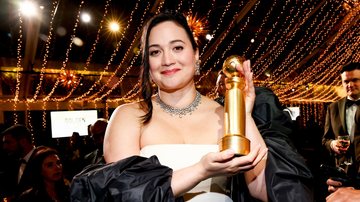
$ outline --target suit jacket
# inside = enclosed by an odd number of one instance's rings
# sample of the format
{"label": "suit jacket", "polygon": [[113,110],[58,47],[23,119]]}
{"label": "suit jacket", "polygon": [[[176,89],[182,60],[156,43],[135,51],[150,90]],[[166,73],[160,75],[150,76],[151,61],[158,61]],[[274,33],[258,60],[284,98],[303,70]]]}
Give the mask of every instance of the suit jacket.
{"label": "suit jacket", "polygon": [[355,160],[358,167],[357,168],[358,174],[360,174],[360,141],[360,111],[359,108],[356,112],[355,117],[355,124],[354,139],[354,143],[353,143],[355,151]]}
{"label": "suit jacket", "polygon": [[[39,147],[36,147],[30,157],[27,163],[22,176],[17,186],[17,193],[21,193],[25,191],[31,187],[32,185],[32,176],[31,169],[28,168],[31,166],[28,166],[31,162],[33,159],[33,158],[39,149]],[[16,181],[17,179],[18,173],[20,165],[20,162],[16,171]]]}
{"label": "suit jacket", "polygon": [[[335,152],[331,149],[330,145],[331,141],[335,139],[341,135],[349,135],[347,131],[346,124],[346,97],[345,97],[329,105],[327,109],[325,124],[324,129],[324,134],[322,140],[322,144],[327,151],[330,156],[334,161],[330,162],[335,166]],[[356,161],[359,162],[360,144],[359,142],[360,126],[358,123],[360,123],[360,110],[358,109],[355,115],[355,124],[356,124],[354,136],[354,140],[347,151],[352,155],[355,162],[350,170],[357,170],[358,164]],[[356,151],[359,155],[354,155]],[[354,174],[356,173],[351,173]]]}
{"label": "suit jacket", "polygon": [[89,165],[94,164],[96,164],[104,160],[103,157],[102,153],[100,153],[99,149],[95,149],[95,150],[89,153],[84,156],[84,161],[83,168],[84,168]]}
{"label": "suit jacket", "polygon": [[346,122],[345,113],[346,109],[345,105],[346,101],[346,97],[345,97],[333,103],[332,103],[328,106],[326,116],[324,128],[324,134],[322,140],[322,145],[327,149],[328,153],[332,156],[335,154],[332,150],[330,146],[331,141],[335,139],[340,135],[343,135],[348,134],[346,127]]}

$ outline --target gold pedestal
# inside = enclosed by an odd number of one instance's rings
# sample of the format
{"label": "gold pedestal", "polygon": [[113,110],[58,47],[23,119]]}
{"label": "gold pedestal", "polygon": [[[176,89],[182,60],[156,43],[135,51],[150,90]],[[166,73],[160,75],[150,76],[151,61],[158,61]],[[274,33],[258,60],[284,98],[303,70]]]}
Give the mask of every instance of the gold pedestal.
{"label": "gold pedestal", "polygon": [[247,155],[250,151],[250,141],[246,138],[240,135],[226,135],[220,140],[219,145],[220,151],[226,150],[227,149],[231,149],[235,151],[235,156],[242,156]]}

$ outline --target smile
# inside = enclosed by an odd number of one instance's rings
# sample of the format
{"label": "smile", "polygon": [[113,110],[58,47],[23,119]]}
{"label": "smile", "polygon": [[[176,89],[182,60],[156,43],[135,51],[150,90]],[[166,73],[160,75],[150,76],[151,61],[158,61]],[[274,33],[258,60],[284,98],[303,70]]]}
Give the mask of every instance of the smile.
{"label": "smile", "polygon": [[161,74],[166,75],[172,75],[176,73],[176,72],[180,70],[178,69],[171,69],[162,71],[161,70]]}

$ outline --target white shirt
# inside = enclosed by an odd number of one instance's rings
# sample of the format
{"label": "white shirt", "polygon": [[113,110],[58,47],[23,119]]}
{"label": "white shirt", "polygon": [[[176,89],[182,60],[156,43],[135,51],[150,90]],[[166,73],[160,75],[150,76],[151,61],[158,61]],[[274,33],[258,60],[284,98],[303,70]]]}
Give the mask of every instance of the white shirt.
{"label": "white shirt", "polygon": [[[357,110],[358,106],[355,104],[352,105],[346,108],[346,125],[347,131],[350,137],[350,141],[353,142],[354,137],[355,121],[355,114]],[[350,99],[349,97],[348,99]]]}
{"label": "white shirt", "polygon": [[26,154],[25,157],[21,158],[26,161],[23,163],[21,163],[18,174],[18,183],[19,183],[22,176],[26,167],[26,165],[28,162],[35,149],[35,146],[31,151]]}

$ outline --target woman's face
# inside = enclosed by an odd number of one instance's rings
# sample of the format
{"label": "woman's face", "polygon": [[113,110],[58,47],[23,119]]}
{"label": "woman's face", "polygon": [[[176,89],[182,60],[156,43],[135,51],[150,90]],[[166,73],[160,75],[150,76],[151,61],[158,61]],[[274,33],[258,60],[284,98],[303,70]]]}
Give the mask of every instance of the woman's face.
{"label": "woman's face", "polygon": [[54,182],[59,180],[62,179],[63,175],[63,171],[61,162],[59,158],[56,154],[51,154],[45,158],[42,164],[42,175],[45,180],[50,181],[54,181]]}
{"label": "woman's face", "polygon": [[184,29],[179,25],[171,21],[166,21],[154,26],[150,32],[149,39],[149,56],[150,74],[152,79],[158,86],[160,88],[164,90],[175,90],[191,84],[193,83],[193,78],[195,71],[195,64],[198,58],[198,50],[194,51],[189,38]]}

